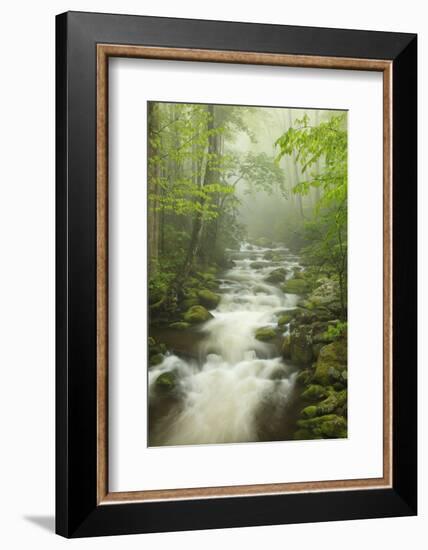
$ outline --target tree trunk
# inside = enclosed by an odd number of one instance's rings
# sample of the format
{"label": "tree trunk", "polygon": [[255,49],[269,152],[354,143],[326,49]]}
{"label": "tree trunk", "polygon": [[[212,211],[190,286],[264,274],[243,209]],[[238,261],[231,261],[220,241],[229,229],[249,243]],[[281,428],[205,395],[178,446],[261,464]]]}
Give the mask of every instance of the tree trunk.
{"label": "tree trunk", "polygon": [[[293,149],[292,159],[292,163],[294,167],[294,172],[295,180],[294,185],[298,184],[300,180],[300,176],[295,152]],[[296,200],[301,218],[304,219],[304,215],[302,199],[302,194],[298,193],[294,196],[296,196]],[[290,108],[288,112],[289,116],[289,127],[291,128],[293,125],[291,109]]]}
{"label": "tree trunk", "polygon": [[[183,267],[181,271],[180,280],[183,281],[187,278],[194,264],[198,251],[204,226],[203,210],[205,203],[205,198],[200,196],[199,201],[200,209],[197,211],[193,220],[192,229],[188,250]],[[211,131],[215,128],[214,119],[214,105],[207,105],[208,117],[207,123],[208,137],[208,144],[205,164],[205,168],[202,172],[199,182],[200,189],[209,184],[213,178],[212,164],[211,159],[216,150],[216,138]]]}
{"label": "tree trunk", "polygon": [[152,276],[157,272],[158,267],[159,245],[159,199],[158,201],[159,189],[160,163],[152,160],[159,156],[159,106],[154,102],[149,102],[148,107],[148,203],[148,247],[149,269],[149,275]]}

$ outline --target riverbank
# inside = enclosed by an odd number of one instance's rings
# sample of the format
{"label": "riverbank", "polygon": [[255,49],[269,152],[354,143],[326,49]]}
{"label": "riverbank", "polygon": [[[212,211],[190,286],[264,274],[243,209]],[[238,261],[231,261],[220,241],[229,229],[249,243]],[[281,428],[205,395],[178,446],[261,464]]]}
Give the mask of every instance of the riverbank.
{"label": "riverbank", "polygon": [[299,257],[283,246],[260,242],[243,244],[239,251],[229,251],[229,268],[217,273],[214,267],[204,272],[195,272],[182,290],[172,314],[155,315],[156,322],[151,324],[149,347],[149,433],[150,445],[175,445],[347,437],[347,412],[346,325],[337,318],[340,313],[335,282],[324,277],[315,279],[309,266],[303,266]]}

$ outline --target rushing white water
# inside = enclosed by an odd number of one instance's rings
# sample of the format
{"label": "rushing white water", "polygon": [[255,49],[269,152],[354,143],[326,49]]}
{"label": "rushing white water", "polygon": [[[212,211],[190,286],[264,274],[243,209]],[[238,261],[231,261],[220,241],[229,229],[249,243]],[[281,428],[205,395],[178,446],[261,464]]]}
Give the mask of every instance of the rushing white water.
{"label": "rushing white water", "polygon": [[[155,400],[154,382],[161,373],[173,370],[179,381],[179,396],[168,409],[151,423],[151,445],[171,445],[246,442],[281,437],[266,434],[275,422],[283,424],[285,412],[293,391],[295,375],[293,368],[282,360],[275,345],[258,341],[254,335],[257,328],[269,326],[277,327],[278,314],[295,306],[298,296],[285,294],[276,286],[266,282],[266,277],[279,266],[292,268],[298,266],[297,258],[292,256],[286,248],[264,248],[243,244],[240,251],[231,253],[235,266],[226,272],[220,286],[221,300],[217,308],[211,312],[215,317],[198,328],[204,336],[199,345],[199,361],[185,360],[174,355],[167,356],[161,364],[149,371],[149,389],[151,402]],[[263,259],[267,251],[281,256],[280,263]]]}

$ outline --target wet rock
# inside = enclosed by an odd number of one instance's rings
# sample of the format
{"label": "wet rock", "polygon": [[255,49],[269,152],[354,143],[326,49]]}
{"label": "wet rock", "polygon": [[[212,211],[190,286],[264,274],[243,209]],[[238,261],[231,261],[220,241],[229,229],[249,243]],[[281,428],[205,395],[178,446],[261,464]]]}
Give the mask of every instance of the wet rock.
{"label": "wet rock", "polygon": [[258,329],[257,329],[255,333],[255,338],[260,341],[265,342],[269,341],[275,338],[277,335],[276,331],[271,327],[262,327]]}
{"label": "wet rock", "polygon": [[324,415],[329,414],[333,412],[342,407],[347,403],[347,390],[343,390],[338,392],[331,392],[326,399],[317,404],[317,415]]}
{"label": "wet rock", "polygon": [[261,269],[267,266],[265,262],[252,262],[250,265],[251,268],[254,269]]}
{"label": "wet rock", "polygon": [[173,391],[176,387],[178,382],[178,377],[176,371],[168,371],[163,373],[158,376],[154,383],[156,391],[165,392],[169,392]]}
{"label": "wet rock", "polygon": [[342,379],[342,371],[346,370],[347,362],[347,347],[345,339],[341,339],[322,347],[321,349],[315,366],[314,381],[322,385],[329,385]]}
{"label": "wet rock", "polygon": [[311,383],[313,376],[313,370],[311,369],[304,369],[297,374],[296,380],[298,384],[305,386]]}
{"label": "wet rock", "polygon": [[176,330],[185,330],[189,328],[191,326],[190,323],[186,322],[182,321],[184,322],[175,322],[169,325],[169,328]]}
{"label": "wet rock", "polygon": [[311,364],[313,358],[312,349],[311,331],[310,327],[304,325],[302,326],[296,326],[290,335],[290,356],[292,361],[301,366],[305,366]]}
{"label": "wet rock", "polygon": [[301,395],[302,399],[306,401],[313,402],[317,402],[325,398],[328,394],[328,390],[323,386],[316,384],[310,384]]}
{"label": "wet rock", "polygon": [[299,279],[293,278],[295,279],[290,279],[282,284],[281,287],[284,293],[300,295],[308,294],[309,290],[309,286],[307,282],[303,279]]}
{"label": "wet rock", "polygon": [[291,313],[285,313],[281,315],[278,320],[278,326],[282,327],[287,324],[293,319],[294,315]]}
{"label": "wet rock", "polygon": [[183,318],[185,322],[192,324],[196,324],[205,322],[213,318],[213,316],[204,306],[200,305],[194,305],[184,314]]}
{"label": "wet rock", "polygon": [[311,418],[299,420],[297,422],[298,428],[309,430],[314,437],[329,438],[347,438],[347,424],[346,420],[343,416],[332,414],[319,416]]}
{"label": "wet rock", "polygon": [[156,353],[156,354],[149,356],[149,366],[151,367],[156,366],[162,363],[164,359],[164,358],[163,354],[159,353]]}
{"label": "wet rock", "polygon": [[313,405],[312,405],[305,407],[301,412],[301,416],[304,418],[311,418],[316,416],[317,414],[317,406]]}
{"label": "wet rock", "polygon": [[283,339],[281,347],[281,353],[283,358],[286,359],[290,359],[291,355],[290,336],[291,335],[286,335]]}
{"label": "wet rock", "polygon": [[205,307],[209,309],[215,309],[220,301],[221,297],[217,294],[213,292],[210,290],[204,289],[206,290],[202,290],[198,291],[197,295],[199,299],[201,304]]}
{"label": "wet rock", "polygon": [[283,282],[287,273],[287,270],[283,268],[278,268],[274,270],[265,278],[265,282],[273,283],[275,284]]}

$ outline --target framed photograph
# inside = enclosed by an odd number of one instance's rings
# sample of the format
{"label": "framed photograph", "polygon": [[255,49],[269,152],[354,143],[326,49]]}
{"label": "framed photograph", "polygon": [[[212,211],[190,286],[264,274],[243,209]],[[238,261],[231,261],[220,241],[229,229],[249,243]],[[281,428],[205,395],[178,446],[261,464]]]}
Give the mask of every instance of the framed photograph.
{"label": "framed photograph", "polygon": [[74,537],[414,515],[417,509],[416,436],[416,99],[417,37],[409,34],[70,12],[57,16],[57,223],[56,519],[58,535]]}

